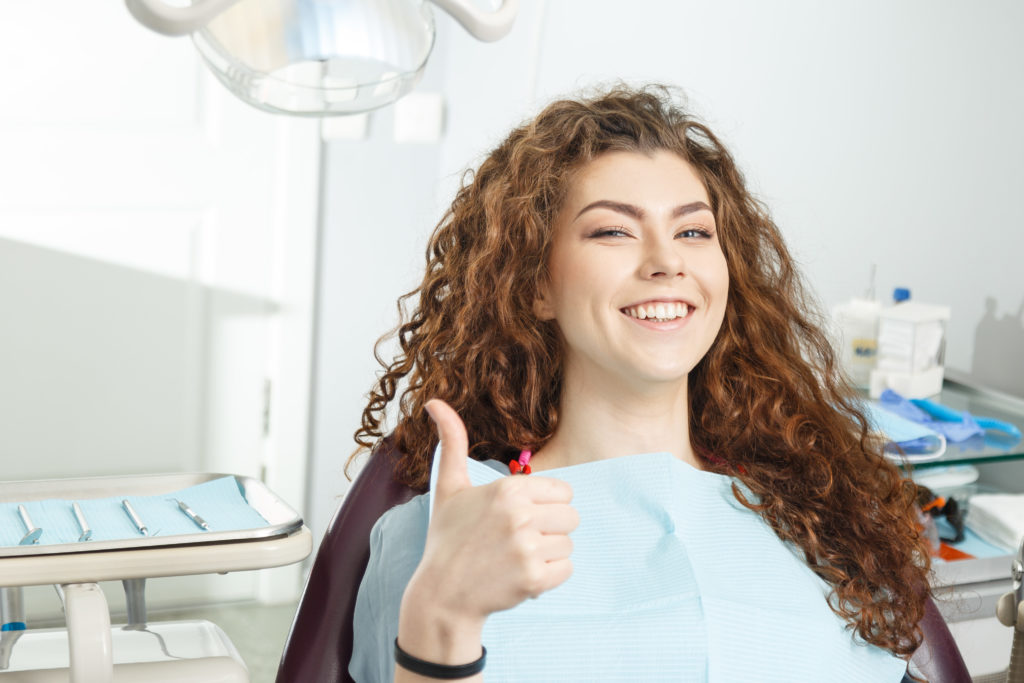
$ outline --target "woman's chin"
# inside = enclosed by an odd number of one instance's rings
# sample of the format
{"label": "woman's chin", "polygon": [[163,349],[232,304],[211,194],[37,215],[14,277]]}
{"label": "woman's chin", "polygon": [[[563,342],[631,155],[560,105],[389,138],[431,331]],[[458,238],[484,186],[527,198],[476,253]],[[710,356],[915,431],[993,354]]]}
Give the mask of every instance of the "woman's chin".
{"label": "woman's chin", "polygon": [[632,383],[636,385],[647,386],[654,391],[674,387],[678,385],[685,386],[692,366],[666,363],[658,365],[648,365],[637,367],[632,375]]}

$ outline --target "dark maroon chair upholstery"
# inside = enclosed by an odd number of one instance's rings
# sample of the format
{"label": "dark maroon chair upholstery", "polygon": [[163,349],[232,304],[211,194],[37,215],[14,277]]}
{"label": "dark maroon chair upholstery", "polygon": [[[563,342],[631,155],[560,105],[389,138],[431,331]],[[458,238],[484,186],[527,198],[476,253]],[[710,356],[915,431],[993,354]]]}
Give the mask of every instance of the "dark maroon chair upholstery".
{"label": "dark maroon chair upholstery", "polygon": [[405,502],[417,495],[416,491],[393,481],[394,452],[388,439],[376,450],[355,480],[321,541],[285,646],[276,679],[277,683],[339,683],[352,681],[348,669],[353,640],[353,617],[357,591],[369,560],[369,534],[376,520],[390,508]]}
{"label": "dark maroon chair upholstery", "polygon": [[971,683],[972,679],[968,672],[966,665],[944,620],[934,602],[929,599],[926,605],[926,611],[921,623],[924,636],[924,641],[913,656],[913,661],[929,683]]}
{"label": "dark maroon chair upholstery", "polygon": [[[357,591],[369,558],[369,533],[376,520],[391,507],[409,501],[417,492],[393,481],[394,452],[388,440],[375,452],[353,484],[321,542],[286,643],[276,679],[276,683],[352,683],[348,668],[353,642],[353,617]],[[937,607],[929,600],[922,624],[926,640],[912,658],[929,683],[972,683],[967,668]]]}

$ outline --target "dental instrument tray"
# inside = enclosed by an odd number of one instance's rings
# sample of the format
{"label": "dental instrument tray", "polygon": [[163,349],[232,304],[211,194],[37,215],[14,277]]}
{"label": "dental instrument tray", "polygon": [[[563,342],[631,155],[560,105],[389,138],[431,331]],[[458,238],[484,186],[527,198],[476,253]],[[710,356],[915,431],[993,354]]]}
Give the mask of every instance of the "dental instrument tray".
{"label": "dental instrument tray", "polygon": [[[167,474],[102,477],[6,482],[0,484],[0,558],[108,551],[136,550],[263,540],[293,535],[302,529],[303,521],[295,511],[258,480],[246,476],[209,473]],[[26,516],[35,529],[25,530]],[[21,511],[30,513],[19,518]],[[40,534],[25,533],[42,530]]]}

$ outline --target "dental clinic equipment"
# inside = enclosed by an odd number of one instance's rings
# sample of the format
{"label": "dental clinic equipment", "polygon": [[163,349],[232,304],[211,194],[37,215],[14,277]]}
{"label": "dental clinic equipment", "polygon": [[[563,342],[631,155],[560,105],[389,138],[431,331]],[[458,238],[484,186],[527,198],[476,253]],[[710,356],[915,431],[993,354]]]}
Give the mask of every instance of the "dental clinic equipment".
{"label": "dental clinic equipment", "polygon": [[19,545],[25,545],[38,544],[43,530],[35,526],[27,510],[24,505],[17,505],[19,515],[26,529],[26,533],[22,538]]}
{"label": "dental clinic equipment", "polygon": [[123,499],[122,504],[123,508],[130,518],[132,522],[138,530],[143,536],[148,536],[149,534],[146,526],[136,512],[127,499]]}
{"label": "dental clinic equipment", "polygon": [[83,512],[79,503],[75,502],[72,505],[73,511],[81,532],[78,541],[83,542],[90,540],[92,536],[92,531],[86,520]]}
{"label": "dental clinic equipment", "polygon": [[951,442],[958,443],[977,435],[983,434],[984,430],[979,426],[973,417],[968,412],[959,413],[950,409],[950,412],[955,414],[955,419],[948,420],[935,418],[925,410],[917,404],[918,399],[907,399],[899,393],[890,389],[885,389],[879,398],[879,403],[885,410],[943,435]]}
{"label": "dental clinic equipment", "polygon": [[[256,529],[266,526],[266,521],[244,498],[234,477],[220,477],[192,486],[169,490],[163,495],[150,495],[133,489],[131,479],[121,491],[113,490],[101,497],[83,495],[85,491],[71,492],[65,497],[43,497],[32,495],[0,503],[0,517],[12,520],[7,524],[0,524],[0,555],[19,546],[25,531],[24,522],[18,523],[19,506],[26,508],[34,527],[46,530],[31,548],[23,547],[20,552],[95,552],[124,544],[165,546],[186,536],[195,542],[214,542],[222,533],[242,529]],[[196,521],[179,506],[179,500],[196,515]]]}
{"label": "dental clinic equipment", "polygon": [[876,365],[879,317],[882,307],[881,303],[875,298],[875,283],[876,266],[872,264],[870,285],[863,297],[854,297],[845,303],[834,307],[832,313],[835,324],[834,335],[840,361],[851,382],[860,389],[868,389],[870,384],[870,376]]}
{"label": "dental clinic equipment", "polygon": [[[189,6],[172,5],[165,0],[126,0],[127,8],[140,23],[160,33],[173,36],[191,33],[196,47],[217,78],[238,97],[257,108],[276,113],[312,116],[353,114],[386,106],[409,92],[421,76],[434,44],[435,24],[429,1],[423,0],[197,0]],[[431,0],[457,20],[470,34],[483,41],[497,41],[510,31],[518,9],[518,0],[503,0],[497,10],[487,13],[474,6],[474,0]]]}
{"label": "dental clinic equipment", "polygon": [[1011,565],[1012,590],[1001,597],[997,604],[996,612],[998,620],[1004,625],[1014,629],[1009,666],[1005,680],[1009,683],[1024,683],[1024,588],[1024,540],[1021,541],[1018,547],[1017,555]]}
{"label": "dental clinic equipment", "polygon": [[840,360],[853,385],[864,390],[869,387],[871,373],[876,364],[879,314],[882,308],[880,302],[856,297],[832,310],[838,328],[837,333]]}
{"label": "dental clinic equipment", "polygon": [[[25,630],[26,622],[23,591],[19,588],[0,587],[0,632],[17,631]],[[1,664],[0,671],[4,668]]]}
{"label": "dental clinic equipment", "polygon": [[1000,432],[1015,441],[1021,439],[1021,432],[1017,425],[990,417],[976,416],[967,411],[960,411],[927,399],[907,399],[891,389],[886,389],[879,398],[879,404],[888,411],[942,434],[951,442],[958,443],[990,431]]}
{"label": "dental clinic equipment", "polygon": [[951,312],[948,306],[931,305],[910,301],[905,301],[879,311],[878,341],[876,367],[870,375],[870,396],[877,399],[885,389],[892,389],[909,398],[924,398],[938,394],[942,388],[944,373],[945,335]]}
{"label": "dental clinic equipment", "polygon": [[990,544],[1009,549],[1016,548],[1024,538],[1024,493],[977,493],[969,498],[969,508],[968,525],[973,532]]}
{"label": "dental clinic equipment", "polygon": [[[22,529],[16,522],[0,524],[0,589],[0,665],[0,680],[60,680],[75,683],[110,683],[114,681],[250,681],[247,671],[230,639],[217,625],[205,620],[168,621],[150,624],[146,621],[144,591],[146,578],[245,571],[300,562],[312,549],[312,536],[296,512],[258,480],[242,476],[210,473],[93,477],[82,479],[0,482],[0,517],[13,520],[21,506],[47,531],[38,544],[19,545]],[[20,587],[56,584],[63,599],[65,628],[27,628]],[[119,626],[111,623],[109,606],[99,585],[100,581],[123,581],[129,622]],[[202,531],[175,503],[186,500],[210,520],[211,531]],[[89,542],[83,542],[84,527],[92,532]],[[139,527],[155,530],[143,536]]]}
{"label": "dental clinic equipment", "polygon": [[209,524],[201,517],[194,512],[184,501],[176,500],[176,502],[180,510],[187,516],[198,526],[206,532],[210,529]]}
{"label": "dental clinic equipment", "polygon": [[966,411],[962,413],[946,406],[927,399],[910,399],[910,402],[937,420],[949,422],[957,422],[964,421],[968,418],[972,419],[977,426],[984,430],[999,431],[1013,438],[1020,439],[1022,435],[1021,430],[1014,424],[993,418],[969,415]]}
{"label": "dental clinic equipment", "polygon": [[886,409],[883,404],[870,402],[863,405],[870,429],[886,438],[887,442],[884,452],[887,457],[895,461],[923,462],[937,459],[944,455],[947,445],[946,436],[932,429],[895,412]]}

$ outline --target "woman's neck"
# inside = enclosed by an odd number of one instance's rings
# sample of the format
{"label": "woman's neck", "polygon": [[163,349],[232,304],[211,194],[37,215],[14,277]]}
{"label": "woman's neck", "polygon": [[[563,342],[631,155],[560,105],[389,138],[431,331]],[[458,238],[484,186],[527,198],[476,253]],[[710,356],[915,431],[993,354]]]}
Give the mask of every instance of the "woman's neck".
{"label": "woman's neck", "polygon": [[694,454],[689,441],[687,384],[685,378],[679,383],[640,387],[615,384],[611,387],[603,387],[599,378],[573,378],[568,372],[564,382],[557,429],[553,437],[531,460],[534,471],[538,471],[638,453],[667,452],[700,470],[701,464]]}

